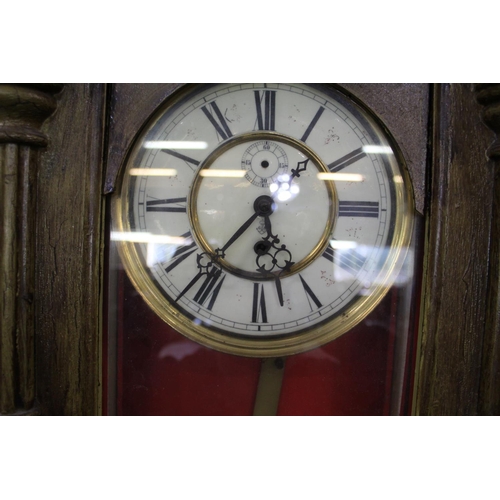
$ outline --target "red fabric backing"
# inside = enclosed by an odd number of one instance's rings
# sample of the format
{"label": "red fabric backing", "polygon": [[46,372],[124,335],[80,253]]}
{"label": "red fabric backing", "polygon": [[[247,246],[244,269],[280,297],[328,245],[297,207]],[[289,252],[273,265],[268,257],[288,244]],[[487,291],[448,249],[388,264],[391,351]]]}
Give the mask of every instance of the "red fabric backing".
{"label": "red fabric backing", "polygon": [[[234,356],[203,347],[177,333],[154,314],[136,292],[123,272],[119,280],[118,307],[118,362],[117,385],[118,390],[117,413],[124,415],[252,415],[261,364],[259,359]],[[355,328],[335,341],[314,350],[287,358],[278,410],[278,415],[383,415],[389,412],[393,363],[393,352],[395,333],[396,293],[389,293],[373,313]]]}

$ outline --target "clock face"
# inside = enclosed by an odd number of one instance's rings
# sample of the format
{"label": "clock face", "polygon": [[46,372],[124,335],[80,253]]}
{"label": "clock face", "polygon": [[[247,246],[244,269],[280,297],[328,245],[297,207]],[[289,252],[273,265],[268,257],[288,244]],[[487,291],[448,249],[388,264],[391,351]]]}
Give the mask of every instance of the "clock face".
{"label": "clock face", "polygon": [[236,84],[232,85],[190,86],[173,95],[145,127],[127,159],[121,192],[115,203],[115,229],[112,237],[118,241],[123,263],[135,287],[157,314],[183,334],[200,343],[230,353],[252,356],[271,356],[291,354],[311,349],[342,335],[364,318],[380,301],[395,280],[409,242],[413,213],[408,177],[394,145],[372,114],[334,87],[291,84]]}

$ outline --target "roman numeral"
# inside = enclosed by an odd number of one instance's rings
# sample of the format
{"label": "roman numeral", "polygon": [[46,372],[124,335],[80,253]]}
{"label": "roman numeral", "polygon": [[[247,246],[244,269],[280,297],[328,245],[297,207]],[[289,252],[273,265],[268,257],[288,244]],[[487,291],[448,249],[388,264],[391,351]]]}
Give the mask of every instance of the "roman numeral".
{"label": "roman numeral", "polygon": [[264,284],[254,283],[253,297],[252,312],[252,323],[267,323],[267,315],[265,299],[264,292]]}
{"label": "roman numeral", "polygon": [[[260,91],[254,91],[255,102],[257,113],[257,124],[259,130],[268,130],[275,131],[276,100],[276,91],[264,90],[261,98]],[[264,113],[262,110],[262,100],[264,103]]]}
{"label": "roman numeral", "polygon": [[187,241],[191,241],[191,243],[184,245],[179,246],[170,260],[172,261],[169,266],[164,269],[167,273],[171,271],[192,254],[196,251],[197,247],[194,241],[190,232],[189,231],[182,235]]}
{"label": "roman numeral", "polygon": [[324,257],[331,262],[334,263],[334,258],[335,254],[334,253],[334,249],[330,246],[328,246],[325,251],[322,255]]}
{"label": "roman numeral", "polygon": [[226,275],[222,275],[222,270],[215,268],[213,268],[207,276],[194,298],[194,301],[203,306],[206,301],[210,298],[207,309],[211,311],[219,294]]}
{"label": "roman numeral", "polygon": [[233,135],[230,129],[226,120],[222,114],[215,101],[212,101],[210,105],[215,116],[212,114],[206,106],[200,107],[210,122],[224,141]]}
{"label": "roman numeral", "polygon": [[367,259],[359,253],[352,249],[343,249],[338,252],[336,262],[341,268],[355,275],[360,271],[364,264]]}
{"label": "roman numeral", "polygon": [[316,113],[316,114],[304,133],[301,139],[304,142],[306,142],[308,137],[318,121],[325,109],[324,107],[320,107]]}
{"label": "roman numeral", "polygon": [[[146,212],[159,212],[182,213],[186,213],[187,211],[186,204],[187,200],[186,196],[182,198],[177,198],[157,200],[150,200],[146,202]],[[178,206],[183,204],[185,206]]]}
{"label": "roman numeral", "polygon": [[192,164],[196,166],[197,166],[201,163],[199,161],[182,154],[170,149],[161,149],[161,151],[172,156],[185,161]]}
{"label": "roman numeral", "polygon": [[328,169],[333,173],[338,172],[348,166],[358,161],[367,155],[366,154],[361,147],[357,149],[328,165]]}
{"label": "roman numeral", "polygon": [[356,217],[360,217],[379,218],[379,202],[361,201],[339,201],[339,216]]}
{"label": "roman numeral", "polygon": [[358,252],[353,249],[337,249],[336,251],[329,245],[322,256],[331,262],[354,275],[358,273],[364,265],[366,258]]}
{"label": "roman numeral", "polygon": [[313,301],[317,308],[321,308],[322,304],[321,303],[305,280],[304,280],[300,274],[299,273],[299,277],[301,281],[303,287],[306,294],[307,299],[312,312],[313,309],[311,304],[311,300]]}

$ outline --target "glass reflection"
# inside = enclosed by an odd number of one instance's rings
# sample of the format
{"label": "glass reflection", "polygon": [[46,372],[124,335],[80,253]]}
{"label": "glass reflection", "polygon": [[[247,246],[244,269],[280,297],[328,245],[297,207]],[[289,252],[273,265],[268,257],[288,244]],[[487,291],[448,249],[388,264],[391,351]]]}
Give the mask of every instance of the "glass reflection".
{"label": "glass reflection", "polygon": [[201,141],[145,141],[143,147],[146,149],[203,149],[208,149],[208,143]]}

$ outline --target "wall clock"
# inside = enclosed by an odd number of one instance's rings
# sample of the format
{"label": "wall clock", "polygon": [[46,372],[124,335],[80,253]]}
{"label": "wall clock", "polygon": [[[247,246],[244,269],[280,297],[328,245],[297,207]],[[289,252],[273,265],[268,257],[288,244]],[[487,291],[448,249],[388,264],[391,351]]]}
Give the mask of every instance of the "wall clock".
{"label": "wall clock", "polygon": [[318,347],[346,333],[374,309],[397,278],[409,244],[413,222],[413,205],[410,181],[396,143],[368,109],[338,88],[324,85],[273,84],[188,85],[172,95],[142,129],[127,158],[119,194],[115,200],[113,238],[118,241],[122,262],[135,288],[159,317],[185,336],[201,344],[231,354],[260,357],[290,355]]}

